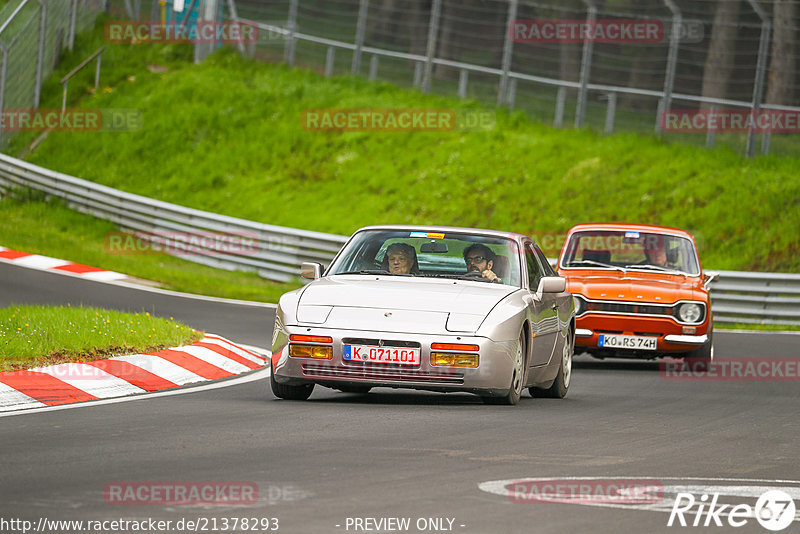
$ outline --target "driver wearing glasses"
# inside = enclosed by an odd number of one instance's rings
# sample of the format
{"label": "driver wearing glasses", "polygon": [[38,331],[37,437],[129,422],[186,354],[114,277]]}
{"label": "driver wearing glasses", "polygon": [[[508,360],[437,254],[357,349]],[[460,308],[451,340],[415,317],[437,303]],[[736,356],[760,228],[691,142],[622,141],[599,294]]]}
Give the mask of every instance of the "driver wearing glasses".
{"label": "driver wearing glasses", "polygon": [[494,263],[495,255],[489,247],[481,244],[473,244],[463,252],[468,275],[470,273],[479,273],[481,277],[485,278],[495,283],[502,283],[502,281],[492,270]]}

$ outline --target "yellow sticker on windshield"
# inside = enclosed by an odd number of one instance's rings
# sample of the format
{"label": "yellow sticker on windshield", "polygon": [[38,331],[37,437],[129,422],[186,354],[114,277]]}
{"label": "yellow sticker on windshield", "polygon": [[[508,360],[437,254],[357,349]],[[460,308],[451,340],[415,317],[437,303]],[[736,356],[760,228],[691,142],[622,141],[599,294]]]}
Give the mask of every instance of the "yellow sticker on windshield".
{"label": "yellow sticker on windshield", "polygon": [[445,236],[445,234],[443,233],[428,233],[427,236],[427,238],[439,239],[443,239]]}

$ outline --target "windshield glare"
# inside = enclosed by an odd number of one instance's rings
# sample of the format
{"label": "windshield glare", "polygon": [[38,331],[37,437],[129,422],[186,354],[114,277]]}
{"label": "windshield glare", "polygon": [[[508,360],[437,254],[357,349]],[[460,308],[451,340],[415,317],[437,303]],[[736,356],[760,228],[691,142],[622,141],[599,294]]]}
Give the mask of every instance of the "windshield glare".
{"label": "windshield glare", "polygon": [[[385,274],[411,277],[460,278],[482,281],[479,268],[486,267],[498,276],[505,285],[520,287],[519,254],[517,244],[510,239],[460,233],[445,233],[405,230],[374,230],[358,232],[327,271],[326,276],[348,273]],[[469,277],[466,258],[469,262],[469,269],[475,278]]]}
{"label": "windshield glare", "polygon": [[561,268],[616,269],[658,271],[678,271],[692,275],[699,275],[699,265],[694,245],[691,240],[681,237],[657,233],[650,233],[634,231],[616,230],[612,231],[595,231],[577,232],[571,236],[561,262]]}

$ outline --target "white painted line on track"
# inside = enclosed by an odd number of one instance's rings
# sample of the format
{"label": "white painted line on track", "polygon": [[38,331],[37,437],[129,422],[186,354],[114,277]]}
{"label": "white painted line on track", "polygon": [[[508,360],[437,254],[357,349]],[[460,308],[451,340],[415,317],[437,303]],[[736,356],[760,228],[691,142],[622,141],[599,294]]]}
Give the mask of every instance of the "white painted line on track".
{"label": "white painted line on track", "polygon": [[169,390],[117,398],[54,406],[50,407],[29,409],[10,412],[0,413],[0,418],[57,411],[62,410],[82,408],[136,401],[145,401],[153,398],[194,393],[244,384],[269,377],[270,369],[264,368],[240,377],[178,390]]}

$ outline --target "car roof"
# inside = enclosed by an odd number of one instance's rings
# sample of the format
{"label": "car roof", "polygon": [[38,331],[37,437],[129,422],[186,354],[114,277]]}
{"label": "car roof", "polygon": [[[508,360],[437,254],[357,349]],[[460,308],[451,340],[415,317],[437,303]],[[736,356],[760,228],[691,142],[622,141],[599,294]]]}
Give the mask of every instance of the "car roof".
{"label": "car roof", "polygon": [[570,229],[569,234],[579,231],[594,230],[611,230],[636,231],[667,234],[693,239],[692,235],[684,230],[672,227],[643,224],[621,223],[584,223],[577,225]]}
{"label": "car roof", "polygon": [[463,227],[420,225],[374,225],[361,228],[356,232],[368,230],[402,230],[439,233],[455,232],[460,233],[468,233],[478,235],[484,235],[490,237],[501,237],[515,240],[516,241],[533,241],[530,237],[517,233],[504,231]]}

